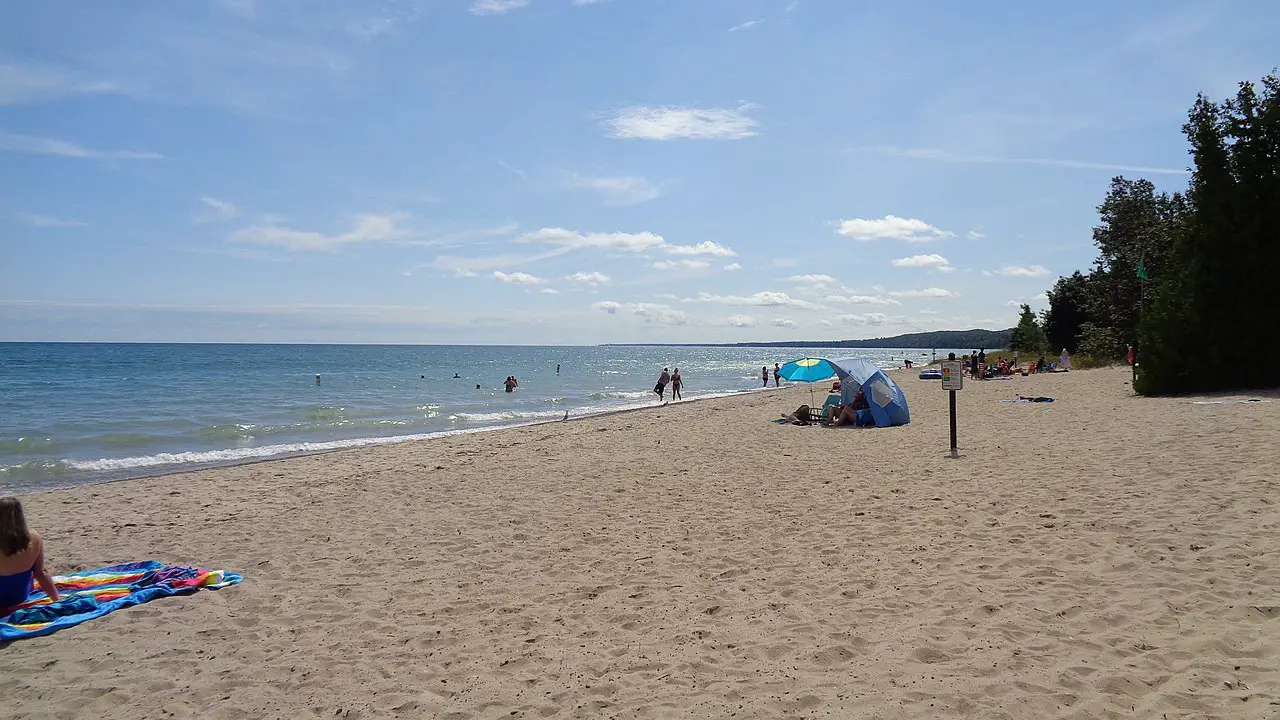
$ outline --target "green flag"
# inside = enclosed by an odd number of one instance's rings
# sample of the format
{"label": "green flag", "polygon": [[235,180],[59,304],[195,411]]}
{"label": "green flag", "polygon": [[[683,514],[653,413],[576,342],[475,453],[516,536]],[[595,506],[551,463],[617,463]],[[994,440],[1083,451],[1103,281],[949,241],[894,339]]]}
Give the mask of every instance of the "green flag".
{"label": "green flag", "polygon": [[1145,254],[1144,252],[1140,258],[1137,270],[1137,277],[1143,281],[1149,281],[1149,276],[1145,267]]}

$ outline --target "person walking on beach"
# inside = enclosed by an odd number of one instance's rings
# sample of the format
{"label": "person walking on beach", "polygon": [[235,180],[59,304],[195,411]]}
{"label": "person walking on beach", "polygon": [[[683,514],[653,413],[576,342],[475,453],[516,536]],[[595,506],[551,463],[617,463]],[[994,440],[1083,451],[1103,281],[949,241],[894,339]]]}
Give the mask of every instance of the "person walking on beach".
{"label": "person walking on beach", "polygon": [[678,367],[674,369],[674,370],[670,378],[672,395],[672,400],[681,400],[682,398],[681,394],[682,378]]}
{"label": "person walking on beach", "polygon": [[42,537],[28,528],[20,501],[12,497],[0,498],[0,617],[7,616],[11,610],[29,598],[33,579],[46,594],[51,602],[58,602],[59,594],[55,584],[45,568]]}
{"label": "person walking on beach", "polygon": [[768,387],[768,370],[767,366],[762,366],[762,377],[763,387]]}
{"label": "person walking on beach", "polygon": [[780,387],[780,365],[776,362],[773,371],[773,376],[775,384],[775,387]]}
{"label": "person walking on beach", "polygon": [[658,380],[654,388],[654,392],[658,395],[660,401],[665,401],[665,389],[667,384],[671,382],[671,377],[668,368],[664,367]]}
{"label": "person walking on beach", "polygon": [[985,365],[986,361],[985,348],[979,350],[977,362],[979,371],[978,379],[985,379]]}

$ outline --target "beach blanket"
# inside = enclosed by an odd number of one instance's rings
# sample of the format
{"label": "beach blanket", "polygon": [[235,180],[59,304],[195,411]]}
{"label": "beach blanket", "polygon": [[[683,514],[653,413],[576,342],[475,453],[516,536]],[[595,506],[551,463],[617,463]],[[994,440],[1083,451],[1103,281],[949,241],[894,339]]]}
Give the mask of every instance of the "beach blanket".
{"label": "beach blanket", "polygon": [[44,592],[37,590],[22,604],[0,619],[0,642],[42,636],[103,616],[118,609],[143,603],[161,597],[194,592],[202,588],[219,589],[239,583],[243,578],[234,572],[168,565],[153,560],[115,565],[53,577],[60,595],[59,601],[51,603]]}

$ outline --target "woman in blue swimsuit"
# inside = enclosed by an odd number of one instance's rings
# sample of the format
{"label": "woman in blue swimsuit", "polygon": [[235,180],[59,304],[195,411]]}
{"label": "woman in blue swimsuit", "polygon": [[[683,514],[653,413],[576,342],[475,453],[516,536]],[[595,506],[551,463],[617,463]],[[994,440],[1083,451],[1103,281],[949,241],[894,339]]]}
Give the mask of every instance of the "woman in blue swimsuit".
{"label": "woman in blue swimsuit", "polygon": [[35,580],[53,602],[59,598],[54,582],[45,569],[42,538],[27,527],[21,504],[15,497],[0,498],[0,617],[7,615],[14,608],[27,600]]}

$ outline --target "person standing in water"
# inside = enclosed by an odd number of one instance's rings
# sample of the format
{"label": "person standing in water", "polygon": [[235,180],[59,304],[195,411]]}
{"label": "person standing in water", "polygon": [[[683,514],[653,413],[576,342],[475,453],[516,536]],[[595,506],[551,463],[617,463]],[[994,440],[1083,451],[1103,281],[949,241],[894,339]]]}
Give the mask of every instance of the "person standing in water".
{"label": "person standing in water", "polygon": [[762,366],[762,379],[763,387],[768,387],[768,370],[767,366]]}
{"label": "person standing in water", "polygon": [[682,398],[681,394],[682,378],[679,370],[677,366],[674,370],[670,378],[672,394],[672,400],[681,400]]}
{"label": "person standing in water", "polygon": [[780,365],[776,362],[773,370],[773,374],[775,385],[775,387],[780,387]]}
{"label": "person standing in water", "polygon": [[671,377],[667,368],[664,367],[658,381],[653,390],[658,396],[660,401],[665,400],[665,389],[667,384],[671,381]]}
{"label": "person standing in water", "polygon": [[321,375],[317,373],[315,376],[315,385],[320,387],[321,383]]}
{"label": "person standing in water", "polygon": [[509,393],[513,392],[518,385],[518,381],[512,376],[508,376],[508,378],[504,381],[505,391]]}
{"label": "person standing in water", "polygon": [[561,365],[557,362],[556,369],[556,375],[560,375]]}

